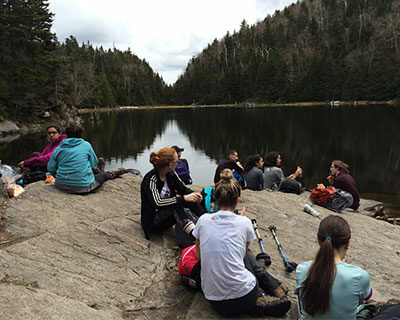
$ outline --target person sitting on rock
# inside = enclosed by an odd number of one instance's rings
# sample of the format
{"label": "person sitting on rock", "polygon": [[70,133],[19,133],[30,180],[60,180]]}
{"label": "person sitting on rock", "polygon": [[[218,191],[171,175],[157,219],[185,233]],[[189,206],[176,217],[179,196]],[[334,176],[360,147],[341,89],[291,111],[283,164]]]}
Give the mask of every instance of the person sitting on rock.
{"label": "person sitting on rock", "polygon": [[28,172],[37,171],[47,172],[47,165],[54,151],[67,136],[63,134],[59,126],[53,124],[46,127],[46,131],[48,143],[42,152],[33,152],[29,158],[25,160],[18,163],[18,165],[24,172]]}
{"label": "person sitting on rock", "polygon": [[330,170],[330,174],[327,178],[330,184],[334,187],[342,190],[351,194],[353,198],[353,204],[349,207],[356,211],[359,207],[360,203],[360,199],[356,184],[352,177],[349,173],[349,166],[345,163],[339,160],[335,160],[331,162]]}
{"label": "person sitting on rock", "polygon": [[184,150],[184,148],[181,148],[177,146],[172,146],[172,147],[177,153],[179,161],[175,169],[175,171],[183,182],[187,185],[193,184],[192,183],[192,178],[190,177],[190,173],[188,161],[185,159],[181,158],[182,153]]}
{"label": "person sitting on rock", "polygon": [[121,168],[113,171],[93,173],[93,169],[97,165],[98,159],[90,143],[82,139],[84,130],[81,126],[75,125],[71,125],[65,130],[68,138],[63,140],[59,146],[53,153],[47,165],[48,170],[55,178],[55,187],[62,191],[75,194],[83,194],[88,193],[96,189],[104,182],[108,180],[113,179],[125,173],[125,169]]}
{"label": "person sitting on rock", "polygon": [[141,184],[141,224],[147,239],[150,239],[150,234],[154,232],[160,232],[171,227],[177,223],[180,225],[187,234],[191,234],[194,228],[194,223],[191,215],[184,209],[187,208],[197,217],[201,216],[204,212],[200,204],[202,197],[200,193],[187,188],[175,172],[175,168],[179,160],[176,151],[172,148],[166,147],[150,154],[150,162],[155,167],[145,175]]}
{"label": "person sitting on rock", "polygon": [[300,319],[356,319],[356,311],[359,303],[370,298],[372,294],[372,290],[370,286],[370,277],[368,273],[359,267],[345,263],[344,259],[348,250],[351,236],[350,226],[345,219],[339,216],[330,215],[322,220],[320,223],[317,236],[320,248],[314,260],[301,263],[297,266],[296,273],[296,285],[295,292],[298,296],[299,310]]}
{"label": "person sitting on rock", "polygon": [[246,184],[247,189],[258,191],[263,190],[264,180],[263,170],[264,164],[263,158],[259,155],[253,155],[249,156],[244,165],[244,176],[247,186]]}
{"label": "person sitting on rock", "polygon": [[302,176],[302,170],[300,166],[297,167],[296,171],[292,174],[285,178],[283,171],[280,167],[281,161],[281,156],[277,151],[269,152],[265,158],[264,179],[264,189],[268,189],[277,190],[282,192],[300,194],[302,191],[302,184],[294,179]]}
{"label": "person sitting on rock", "polygon": [[225,159],[221,160],[216,169],[215,175],[214,178],[214,183],[216,183],[220,180],[220,176],[221,172],[225,169],[229,169],[232,170],[235,179],[238,180],[239,184],[243,187],[245,187],[245,181],[242,176],[244,169],[239,160],[238,156],[238,152],[232,149],[228,150],[228,157]]}
{"label": "person sitting on rock", "polygon": [[244,207],[238,215],[235,210],[239,200],[241,189],[239,184],[233,177],[231,170],[226,169],[221,172],[221,181],[215,185],[215,196],[219,211],[212,214],[205,214],[200,217],[192,234],[196,239],[196,251],[197,257],[201,262],[201,285],[203,293],[215,311],[225,316],[234,316],[248,314],[256,316],[283,316],[290,308],[291,302],[284,297],[280,299],[264,296],[259,297],[259,285],[255,276],[245,266],[244,260],[250,243],[255,237],[250,219],[244,216]]}

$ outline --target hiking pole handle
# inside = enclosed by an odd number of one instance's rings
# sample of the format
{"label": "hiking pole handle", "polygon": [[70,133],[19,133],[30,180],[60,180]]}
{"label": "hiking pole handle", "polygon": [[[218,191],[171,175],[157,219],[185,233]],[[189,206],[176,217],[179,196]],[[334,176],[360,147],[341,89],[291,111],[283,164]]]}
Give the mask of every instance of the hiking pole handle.
{"label": "hiking pole handle", "polygon": [[258,259],[259,259],[263,258],[266,266],[269,266],[271,263],[271,259],[269,255],[267,253],[263,244],[258,228],[257,229],[256,219],[253,219],[251,220],[253,225],[255,234],[258,239],[262,252],[262,254],[257,255]]}
{"label": "hiking pole handle", "polygon": [[255,233],[257,238],[260,239],[261,239],[261,237],[256,223],[256,219],[253,219],[251,220],[253,224],[254,230]]}

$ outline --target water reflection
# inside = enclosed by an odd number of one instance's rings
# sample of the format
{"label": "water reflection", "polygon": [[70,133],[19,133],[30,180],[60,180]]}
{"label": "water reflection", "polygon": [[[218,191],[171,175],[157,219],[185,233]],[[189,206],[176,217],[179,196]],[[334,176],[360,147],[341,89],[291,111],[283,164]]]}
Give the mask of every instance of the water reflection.
{"label": "water reflection", "polygon": [[[225,152],[230,148],[236,148],[242,161],[249,155],[256,153],[264,154],[272,150],[279,150],[282,156],[284,173],[289,174],[300,164],[304,171],[303,184],[310,189],[318,183],[325,183],[331,159],[341,159],[349,164],[351,173],[357,182],[360,192],[366,194],[392,194],[399,202],[400,186],[400,147],[398,143],[400,136],[398,121],[400,114],[398,107],[384,106],[332,107],[225,108],[212,108],[137,110],[120,112],[99,113],[84,116],[84,124],[88,139],[92,144],[97,154],[107,160],[107,169],[121,166],[137,168],[144,173],[150,169],[149,153],[165,146],[177,145],[186,148],[182,156],[188,159],[194,183],[202,185],[211,184],[217,162],[225,156]],[[24,159],[34,150],[42,150],[46,142],[43,134],[29,134],[9,143],[0,143],[0,159],[5,163],[15,164]]]}

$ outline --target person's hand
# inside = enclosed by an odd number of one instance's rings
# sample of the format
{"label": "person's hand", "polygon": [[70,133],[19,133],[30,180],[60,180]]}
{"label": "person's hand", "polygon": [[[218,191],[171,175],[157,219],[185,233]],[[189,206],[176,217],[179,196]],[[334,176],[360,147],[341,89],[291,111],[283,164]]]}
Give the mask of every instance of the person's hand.
{"label": "person's hand", "polygon": [[295,174],[296,177],[300,177],[301,179],[302,175],[302,171],[303,172],[301,167],[299,166],[298,166],[296,171]]}
{"label": "person's hand", "polygon": [[244,216],[245,214],[245,205],[244,207],[243,205],[242,210],[241,210],[237,213],[241,216]]}
{"label": "person's hand", "polygon": [[187,202],[191,202],[198,203],[202,201],[202,195],[198,192],[194,192],[186,195],[184,195],[184,200]]}
{"label": "person's hand", "polygon": [[22,161],[16,166],[20,167],[23,172],[29,172],[30,170],[30,168],[29,167],[25,167],[24,165],[24,161]]}
{"label": "person's hand", "polygon": [[332,185],[334,180],[333,176],[329,175],[327,178],[328,182]]}

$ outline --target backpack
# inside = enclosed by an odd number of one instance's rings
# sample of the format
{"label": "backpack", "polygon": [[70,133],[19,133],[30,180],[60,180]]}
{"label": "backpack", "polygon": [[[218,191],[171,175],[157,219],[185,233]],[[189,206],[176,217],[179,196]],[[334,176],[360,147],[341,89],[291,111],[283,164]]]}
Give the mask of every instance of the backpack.
{"label": "backpack", "polygon": [[190,173],[186,160],[182,160],[182,158],[178,163],[175,169],[175,171],[183,182],[186,184],[191,184],[192,182],[192,178],[191,180]]}
{"label": "backpack", "polygon": [[327,203],[331,196],[335,194],[335,190],[333,187],[329,187],[329,186],[325,188],[314,188],[311,193],[310,196],[312,202],[314,203],[322,206]]}
{"label": "backpack", "polygon": [[247,187],[247,184],[245,180],[242,175],[237,172],[234,170],[232,170],[232,174],[234,179],[238,182],[240,186],[244,189]]}
{"label": "backpack", "polygon": [[347,207],[351,207],[353,203],[353,198],[351,194],[341,190],[337,189],[333,195],[331,195],[327,203],[326,202],[323,206],[328,209],[335,212],[340,213]]}
{"label": "backpack", "polygon": [[201,192],[201,194],[203,198],[200,204],[207,213],[217,212],[219,209],[217,205],[215,204],[214,206],[214,210],[212,212],[211,207],[211,203],[215,203],[215,201],[214,188],[212,187],[207,187],[209,188],[204,188]]}

